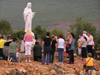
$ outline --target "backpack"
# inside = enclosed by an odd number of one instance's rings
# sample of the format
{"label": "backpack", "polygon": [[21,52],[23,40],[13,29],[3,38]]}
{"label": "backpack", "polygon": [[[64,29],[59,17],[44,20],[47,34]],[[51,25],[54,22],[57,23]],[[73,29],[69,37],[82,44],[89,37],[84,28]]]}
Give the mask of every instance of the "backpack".
{"label": "backpack", "polygon": [[67,42],[66,45],[66,53],[69,53],[68,48],[69,50],[69,42]]}

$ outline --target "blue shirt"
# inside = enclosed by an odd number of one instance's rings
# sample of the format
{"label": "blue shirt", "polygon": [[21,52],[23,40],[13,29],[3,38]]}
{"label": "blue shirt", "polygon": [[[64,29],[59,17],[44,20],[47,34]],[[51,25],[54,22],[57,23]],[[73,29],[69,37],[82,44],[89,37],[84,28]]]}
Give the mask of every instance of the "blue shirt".
{"label": "blue shirt", "polygon": [[72,39],[70,50],[74,50],[74,46],[75,40],[72,36],[71,40]]}

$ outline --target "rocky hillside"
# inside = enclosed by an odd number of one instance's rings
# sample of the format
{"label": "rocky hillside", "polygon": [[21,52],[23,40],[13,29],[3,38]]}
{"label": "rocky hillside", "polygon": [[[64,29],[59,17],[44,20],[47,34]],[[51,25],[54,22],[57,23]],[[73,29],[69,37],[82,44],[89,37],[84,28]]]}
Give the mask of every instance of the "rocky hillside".
{"label": "rocky hillside", "polygon": [[[48,65],[42,65],[42,63],[40,62],[36,62],[32,60],[32,62],[30,63],[25,63],[25,62],[23,59],[21,63],[14,63],[0,60],[0,75],[85,75],[83,73],[81,74],[78,73],[81,71],[83,64],[82,60],[75,58],[75,63],[73,64],[68,64],[67,65],[68,61],[65,61],[64,64],[60,65],[58,64],[58,60],[55,60],[53,64],[51,63]],[[96,59],[94,64],[96,69],[99,70],[100,68],[99,64],[100,66],[100,61],[96,61]],[[98,74],[96,75],[100,75],[100,72],[99,71],[95,72]]]}
{"label": "rocky hillside", "polygon": [[[52,31],[50,30],[56,29],[60,30],[64,32],[64,34],[66,34],[70,28],[70,25],[72,25],[76,23],[75,21],[65,21],[67,22],[61,21],[62,22],[58,21],[54,21],[56,22],[53,22],[53,26],[50,26],[46,29],[50,31]],[[91,23],[96,26],[97,30],[100,30],[100,21],[92,21],[88,22]]]}

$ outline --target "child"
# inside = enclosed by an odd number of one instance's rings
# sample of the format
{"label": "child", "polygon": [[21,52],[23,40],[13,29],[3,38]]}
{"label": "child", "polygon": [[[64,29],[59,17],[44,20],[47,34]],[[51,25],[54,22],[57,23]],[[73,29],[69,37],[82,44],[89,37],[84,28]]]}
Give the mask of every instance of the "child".
{"label": "child", "polygon": [[41,61],[42,55],[42,47],[38,44],[40,43],[36,41],[35,45],[33,49],[34,53],[34,61]]}
{"label": "child", "polygon": [[88,53],[88,58],[86,58],[85,63],[83,66],[83,70],[79,73],[82,73],[84,70],[84,68],[87,73],[89,70],[94,70],[94,62],[93,64],[94,61],[92,57],[92,54],[90,53]]}
{"label": "child", "polygon": [[9,60],[12,62],[17,62],[16,54],[18,46],[19,45],[15,42],[17,42],[17,38],[13,38],[13,42],[11,43],[10,43],[9,47],[10,53],[9,51],[10,55],[9,55],[11,59]]}
{"label": "child", "polygon": [[81,58],[81,39],[82,35],[80,33],[78,41],[78,50],[79,58]]}

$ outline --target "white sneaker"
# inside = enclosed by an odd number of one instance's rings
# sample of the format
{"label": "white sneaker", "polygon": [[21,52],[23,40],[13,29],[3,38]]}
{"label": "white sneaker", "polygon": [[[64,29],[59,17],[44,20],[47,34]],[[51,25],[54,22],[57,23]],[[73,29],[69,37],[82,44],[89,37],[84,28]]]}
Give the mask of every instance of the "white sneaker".
{"label": "white sneaker", "polygon": [[58,64],[61,64],[61,62],[58,62]]}
{"label": "white sneaker", "polygon": [[79,55],[77,58],[79,59]]}
{"label": "white sneaker", "polygon": [[82,72],[84,71],[80,71],[80,75]]}
{"label": "white sneaker", "polygon": [[31,62],[31,60],[28,61]]}
{"label": "white sneaker", "polygon": [[24,61],[27,62],[27,60]]}

